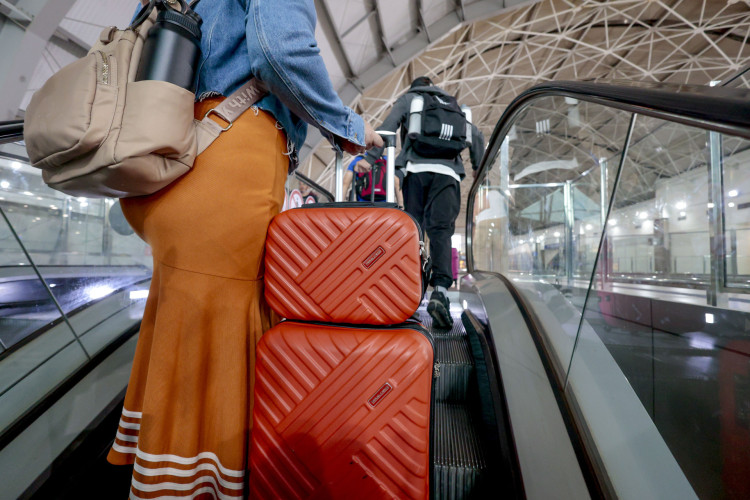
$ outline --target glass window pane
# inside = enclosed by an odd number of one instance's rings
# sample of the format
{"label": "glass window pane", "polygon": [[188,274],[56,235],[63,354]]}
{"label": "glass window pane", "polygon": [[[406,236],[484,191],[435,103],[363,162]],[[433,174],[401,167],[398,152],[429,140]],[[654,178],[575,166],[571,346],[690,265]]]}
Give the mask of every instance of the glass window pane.
{"label": "glass window pane", "polygon": [[726,258],[726,286],[736,292],[728,297],[731,306],[750,310],[750,296],[738,295],[742,292],[750,292],[750,178],[748,174],[748,160],[750,153],[750,143],[747,139],[723,137],[721,145],[722,151],[723,193],[724,235]]}
{"label": "glass window pane", "polygon": [[[597,265],[597,278],[591,285],[565,391],[576,404],[616,489],[637,498],[642,484],[670,485],[663,498],[746,498],[750,493],[746,409],[749,405],[750,356],[749,317],[739,292],[715,307],[707,305],[707,289],[714,278],[712,265],[723,256],[711,247],[711,232],[716,229],[715,190],[712,186],[712,139],[708,131],[638,115],[629,151],[617,187]],[[718,144],[723,152],[726,235],[745,228],[737,206],[747,174],[743,158],[746,141],[724,137]],[[734,248],[739,262],[742,251],[727,241],[727,249]]]}
{"label": "glass window pane", "polygon": [[[152,259],[150,249],[132,230],[123,216],[119,202],[112,199],[92,199],[68,196],[46,186],[41,180],[40,171],[21,161],[0,158],[0,201],[13,227],[65,313],[71,315],[79,313],[82,309],[113,294],[118,295],[135,287],[139,289],[147,288],[152,270]],[[5,252],[8,258],[21,257],[10,248]],[[132,304],[125,299],[121,306],[128,309]]]}
{"label": "glass window pane", "polygon": [[0,353],[25,339],[33,333],[62,322],[62,316],[44,284],[39,278],[10,229],[4,217],[0,222]]}
{"label": "glass window pane", "polygon": [[657,285],[668,285],[676,283],[706,284],[710,273],[709,223],[706,213],[708,201],[708,162],[707,133],[702,130],[641,116],[637,119],[628,156],[624,164],[610,222],[607,258],[609,280],[618,283],[641,283]]}
{"label": "glass window pane", "polygon": [[[562,376],[567,368],[601,237],[601,228],[630,122],[630,114],[600,105],[563,97],[545,97],[534,101],[517,115],[504,144],[493,159],[492,167],[477,193],[474,208],[473,255],[475,269],[501,272],[513,280],[527,299],[547,312],[537,315],[546,328]],[[571,305],[573,312],[560,319],[550,312],[558,300]]]}

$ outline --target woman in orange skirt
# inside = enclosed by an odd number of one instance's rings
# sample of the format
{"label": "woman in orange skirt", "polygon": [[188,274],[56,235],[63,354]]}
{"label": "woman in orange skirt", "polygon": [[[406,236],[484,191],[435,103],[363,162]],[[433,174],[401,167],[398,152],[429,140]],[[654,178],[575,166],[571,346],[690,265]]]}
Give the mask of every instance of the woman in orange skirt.
{"label": "woman in orange skirt", "polygon": [[[152,248],[154,260],[153,276],[121,422],[109,459],[113,463],[135,463],[132,497],[151,498],[151,492],[174,496],[216,489],[230,497],[241,497],[251,424],[255,346],[263,332],[272,326],[272,318],[263,300],[263,248],[267,226],[283,204],[288,164],[285,134],[275,126],[276,120],[267,113],[247,111],[198,158],[189,174],[151,196],[122,199],[123,212],[134,229]],[[196,104],[196,118],[219,103],[216,98]],[[254,148],[247,148],[247,137],[253,137]]]}
{"label": "woman in orange skirt", "polygon": [[286,0],[282,17],[274,0],[202,0],[196,11],[203,17],[202,53],[196,84],[200,100],[194,108],[198,120],[230,94],[254,76],[264,81],[271,93],[238,118],[195,162],[191,172],[151,196],[122,199],[123,212],[134,229],[152,248],[154,263],[153,276],[119,428],[107,460],[114,464],[135,464],[130,494],[133,500],[160,498],[205,498],[238,499],[246,497],[248,449],[252,420],[255,348],[263,332],[275,321],[263,299],[263,251],[268,225],[282,206],[287,172],[305,138],[306,122],[318,127],[327,138],[351,154],[383,142],[359,116],[341,103],[331,84],[314,40],[315,16],[313,0]]}

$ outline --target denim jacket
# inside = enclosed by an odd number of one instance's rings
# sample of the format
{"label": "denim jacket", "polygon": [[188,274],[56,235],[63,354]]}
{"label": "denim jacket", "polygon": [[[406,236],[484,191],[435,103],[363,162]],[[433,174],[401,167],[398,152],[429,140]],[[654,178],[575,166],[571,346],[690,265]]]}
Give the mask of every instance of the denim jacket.
{"label": "denim jacket", "polygon": [[253,76],[263,81],[271,92],[256,105],[261,109],[270,112],[284,129],[295,153],[290,156],[295,167],[296,154],[304,142],[307,131],[306,122],[318,128],[327,139],[335,144],[335,138],[339,137],[364,146],[364,123],[362,118],[343,104],[332,85],[315,38],[316,14],[313,0],[201,0],[195,10],[203,18],[201,47],[202,55],[196,80],[196,95],[198,100],[213,95],[228,96]]}

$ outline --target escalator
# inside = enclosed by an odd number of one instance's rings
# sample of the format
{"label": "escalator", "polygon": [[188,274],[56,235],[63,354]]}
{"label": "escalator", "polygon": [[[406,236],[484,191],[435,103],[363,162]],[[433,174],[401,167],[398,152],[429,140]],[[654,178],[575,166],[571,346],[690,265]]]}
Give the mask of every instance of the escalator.
{"label": "escalator", "polygon": [[[740,88],[617,85],[555,81],[528,89],[509,106],[496,128],[471,191],[467,209],[467,273],[449,294],[455,326],[451,331],[433,329],[423,303],[418,312],[421,322],[432,331],[440,374],[435,383],[436,403],[432,417],[433,449],[431,496],[435,499],[496,498],[742,498],[748,495],[745,478],[750,471],[750,434],[747,429],[750,388],[749,312],[741,308],[747,294],[742,236],[750,224],[742,210],[750,205],[750,185],[744,185],[750,150],[750,93]],[[62,432],[66,441],[47,451],[48,462],[19,478],[20,487],[0,493],[0,497],[79,498],[127,488],[130,470],[108,466],[103,460],[116,428],[124,385],[113,384],[104,403],[90,411],[79,399],[54,420],[57,403],[76,398],[81,380],[127,373],[127,351],[135,344],[138,300],[128,294],[148,287],[141,268],[110,253],[108,266],[98,260],[100,275],[133,275],[104,297],[77,304],[63,297],[82,287],[75,282],[77,272],[93,276],[91,268],[64,266],[53,269],[52,263],[27,266],[32,285],[15,285],[29,297],[0,304],[0,322],[8,320],[0,374],[32,346],[51,345],[64,329],[67,341],[43,357],[32,350],[23,363],[52,362],[66,348],[81,349],[81,361],[40,394],[29,394],[29,403],[0,434],[0,466],[31,455],[29,441]],[[620,262],[631,262],[642,280],[641,260],[653,282],[639,282],[629,296],[619,287],[628,277]],[[700,292],[705,304],[690,303],[675,285]],[[687,258],[706,247],[708,267]],[[85,423],[66,429],[76,411],[87,413]],[[32,263],[44,253],[19,252]],[[35,315],[19,317],[23,307],[33,307]],[[83,204],[75,200],[66,205],[75,212]],[[105,206],[94,224],[105,224]],[[646,291],[678,298],[646,297]],[[18,236],[17,245],[27,249],[29,242]],[[8,227],[20,225],[5,214]],[[54,371],[35,368],[50,378]],[[0,132],[9,138],[7,123]]]}
{"label": "escalator", "polygon": [[[110,421],[119,419],[118,407],[123,399],[151,277],[150,258],[143,245],[134,243],[122,226],[117,204],[110,200],[91,200],[64,196],[45,187],[37,173],[19,153],[24,148],[12,143],[22,137],[21,122],[0,124],[0,468],[2,476],[0,498],[28,498],[38,491],[37,498],[53,498],[62,478],[76,474],[79,465],[90,464],[96,470],[103,462],[91,462],[115,435]],[[96,474],[103,486],[107,474]]]}

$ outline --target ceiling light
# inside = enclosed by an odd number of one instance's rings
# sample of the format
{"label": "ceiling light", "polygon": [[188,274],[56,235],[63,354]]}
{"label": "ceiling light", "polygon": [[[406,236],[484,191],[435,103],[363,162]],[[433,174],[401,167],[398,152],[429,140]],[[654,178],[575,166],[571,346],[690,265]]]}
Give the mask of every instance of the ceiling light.
{"label": "ceiling light", "polygon": [[559,233],[561,232],[555,232],[554,235],[555,237],[559,238],[561,234]]}
{"label": "ceiling light", "polygon": [[680,217],[686,217],[686,213],[685,211],[681,211],[679,214]]}
{"label": "ceiling light", "polygon": [[21,162],[13,161],[10,165],[13,170],[17,170],[21,168],[22,166]]}
{"label": "ceiling light", "polygon": [[713,202],[709,202],[707,205],[708,208],[711,209],[715,207],[715,204]]}
{"label": "ceiling light", "polygon": [[586,230],[592,230],[593,228],[594,227],[590,224],[586,224]]}
{"label": "ceiling light", "polygon": [[638,215],[638,217],[642,220],[644,220],[648,218],[648,212],[640,212]]}
{"label": "ceiling light", "polygon": [[676,203],[675,206],[678,210],[682,210],[686,209],[687,205],[685,201],[680,201]]}
{"label": "ceiling light", "polygon": [[729,208],[733,208],[735,207],[735,203],[733,202],[729,202],[728,205]]}
{"label": "ceiling light", "polygon": [[611,219],[607,222],[612,226],[616,226],[617,224],[617,220],[615,219]]}
{"label": "ceiling light", "polygon": [[736,190],[731,190],[727,192],[728,197],[734,197],[738,196],[739,193],[738,190],[734,189]]}
{"label": "ceiling light", "polygon": [[4,189],[5,189],[9,188],[10,184],[8,181],[4,180],[2,181],[0,181],[0,187]]}

